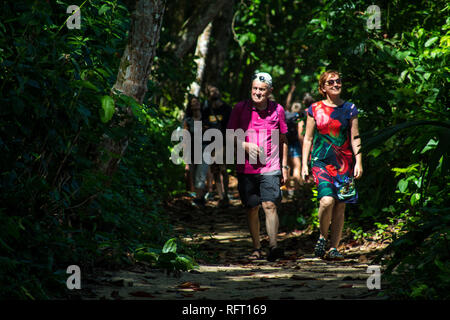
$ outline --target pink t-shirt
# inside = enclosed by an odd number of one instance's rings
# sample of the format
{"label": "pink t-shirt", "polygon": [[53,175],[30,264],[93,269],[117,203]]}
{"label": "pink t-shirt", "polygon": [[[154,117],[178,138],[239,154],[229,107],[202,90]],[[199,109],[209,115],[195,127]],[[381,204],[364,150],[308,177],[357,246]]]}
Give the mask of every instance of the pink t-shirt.
{"label": "pink t-shirt", "polygon": [[286,134],[288,130],[285,120],[285,112],[282,106],[272,101],[268,101],[268,105],[265,110],[259,111],[253,106],[252,100],[245,100],[236,104],[232,111],[227,128],[235,130],[240,129],[246,132],[245,141],[254,143],[263,148],[265,156],[265,159],[249,160],[248,154],[245,154],[245,164],[241,164],[237,163],[236,168],[238,173],[253,174],[269,174],[280,170],[280,134]]}

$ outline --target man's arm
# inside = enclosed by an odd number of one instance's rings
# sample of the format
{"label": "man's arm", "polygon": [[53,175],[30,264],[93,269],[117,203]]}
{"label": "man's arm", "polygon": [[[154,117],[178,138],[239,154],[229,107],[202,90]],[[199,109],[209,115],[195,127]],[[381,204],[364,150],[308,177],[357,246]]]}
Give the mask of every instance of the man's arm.
{"label": "man's arm", "polygon": [[287,134],[280,134],[280,140],[281,144],[280,149],[280,162],[281,166],[282,176],[281,184],[283,185],[287,182],[289,170],[288,169],[288,141],[286,135]]}

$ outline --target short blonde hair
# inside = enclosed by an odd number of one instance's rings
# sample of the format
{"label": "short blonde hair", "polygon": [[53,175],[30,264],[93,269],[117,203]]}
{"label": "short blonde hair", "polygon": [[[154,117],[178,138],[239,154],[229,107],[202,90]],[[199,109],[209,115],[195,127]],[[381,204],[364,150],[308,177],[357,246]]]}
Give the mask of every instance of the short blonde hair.
{"label": "short blonde hair", "polygon": [[325,97],[325,93],[322,90],[329,75],[336,75],[339,77],[340,77],[340,73],[338,71],[334,70],[327,70],[320,75],[319,81],[319,85],[318,90],[321,95]]}
{"label": "short blonde hair", "polygon": [[291,107],[291,112],[298,112],[296,113],[300,112],[302,107],[300,102],[294,102]]}

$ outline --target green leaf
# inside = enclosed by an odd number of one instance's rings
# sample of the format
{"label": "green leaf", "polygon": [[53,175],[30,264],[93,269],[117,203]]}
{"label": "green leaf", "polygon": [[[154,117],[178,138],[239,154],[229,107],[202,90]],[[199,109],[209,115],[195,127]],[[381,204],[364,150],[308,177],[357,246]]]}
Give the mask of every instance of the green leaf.
{"label": "green leaf", "polygon": [[75,80],[74,82],[77,87],[83,87],[94,90],[94,91],[98,92],[100,91],[95,85],[90,82],[86,80]]}
{"label": "green leaf", "polygon": [[102,110],[101,108],[100,113],[101,121],[104,123],[108,122],[112,117],[114,113],[115,109],[115,104],[113,98],[109,96],[103,96],[101,101],[102,105]]}
{"label": "green leaf", "polygon": [[101,15],[107,11],[111,9],[110,8],[107,4],[105,4],[99,9],[98,14],[99,15]]}
{"label": "green leaf", "polygon": [[137,261],[142,261],[151,263],[155,263],[158,259],[159,255],[153,252],[143,252],[141,251],[136,253],[135,254],[134,256]]}
{"label": "green leaf", "polygon": [[177,238],[170,238],[164,245],[162,251],[163,253],[167,253],[170,252],[175,253],[177,248],[176,239]]}
{"label": "green leaf", "polygon": [[408,185],[408,181],[407,181],[403,179],[401,179],[398,183],[398,187],[401,193],[405,193],[405,192],[407,189]]}
{"label": "green leaf", "polygon": [[180,255],[176,257],[175,262],[175,268],[178,270],[186,271],[194,268],[194,264],[191,258],[190,258],[186,256]]}
{"label": "green leaf", "polygon": [[381,153],[381,150],[379,149],[374,149],[372,150],[367,154],[373,156],[374,158],[378,157]]}
{"label": "green leaf", "polygon": [[438,141],[434,140],[435,139],[430,139],[427,144],[422,150],[420,153],[422,154],[426,152],[431,149],[433,149],[438,145]]}
{"label": "green leaf", "polygon": [[425,42],[425,47],[429,47],[435,43],[439,38],[437,37],[433,37],[431,38]]}
{"label": "green leaf", "polygon": [[420,200],[421,195],[418,193],[414,193],[411,197],[410,202],[413,207],[415,203],[419,200]]}

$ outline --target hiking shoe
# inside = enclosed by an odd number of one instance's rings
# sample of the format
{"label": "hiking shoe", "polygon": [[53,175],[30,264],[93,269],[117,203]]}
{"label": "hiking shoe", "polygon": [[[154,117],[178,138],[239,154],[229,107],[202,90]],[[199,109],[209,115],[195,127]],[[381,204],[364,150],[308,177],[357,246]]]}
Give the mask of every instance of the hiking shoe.
{"label": "hiking shoe", "polygon": [[332,260],[343,260],[344,258],[344,257],[335,247],[328,252],[327,259]]}
{"label": "hiking shoe", "polygon": [[218,207],[224,209],[224,208],[228,208],[229,206],[229,200],[228,198],[224,198],[220,200],[219,199],[218,206]]}
{"label": "hiking shoe", "polygon": [[196,207],[201,208],[205,207],[206,202],[205,199],[201,198],[197,198],[193,200],[192,205]]}
{"label": "hiking shoe", "polygon": [[213,200],[215,195],[215,192],[207,192],[204,197],[205,200]]}
{"label": "hiking shoe", "polygon": [[273,247],[269,249],[269,252],[267,256],[267,260],[271,262],[273,262],[280,258],[284,257],[284,250],[281,248],[277,247]]}
{"label": "hiking shoe", "polygon": [[287,198],[289,199],[293,199],[294,197],[294,190],[292,189],[290,190],[288,190],[287,193]]}
{"label": "hiking shoe", "polygon": [[319,239],[316,244],[314,251],[314,255],[317,257],[321,258],[325,256],[326,252],[325,247],[326,249],[327,240],[324,238],[319,238]]}

